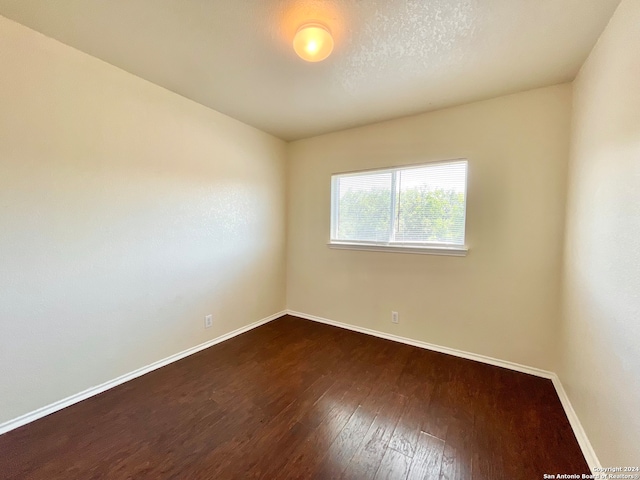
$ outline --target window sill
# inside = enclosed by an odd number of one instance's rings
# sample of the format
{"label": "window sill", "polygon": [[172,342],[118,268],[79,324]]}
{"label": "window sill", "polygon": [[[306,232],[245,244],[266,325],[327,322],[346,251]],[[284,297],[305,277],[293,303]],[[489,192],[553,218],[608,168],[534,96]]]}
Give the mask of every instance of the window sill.
{"label": "window sill", "polygon": [[333,249],[358,250],[367,251],[401,253],[418,254],[456,256],[466,256],[469,248],[456,246],[451,247],[429,246],[422,247],[418,246],[380,245],[352,243],[331,242],[326,245]]}

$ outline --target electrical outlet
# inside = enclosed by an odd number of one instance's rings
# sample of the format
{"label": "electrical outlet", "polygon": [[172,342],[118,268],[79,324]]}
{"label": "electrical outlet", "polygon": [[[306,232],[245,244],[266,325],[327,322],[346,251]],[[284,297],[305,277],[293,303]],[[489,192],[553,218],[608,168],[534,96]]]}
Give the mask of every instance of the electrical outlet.
{"label": "electrical outlet", "polygon": [[205,320],[204,325],[205,323],[205,328],[209,328],[212,326],[213,320],[212,315],[210,314],[205,316]]}
{"label": "electrical outlet", "polygon": [[399,317],[398,312],[394,311],[392,311],[391,314],[391,319],[392,323],[398,324],[399,322]]}

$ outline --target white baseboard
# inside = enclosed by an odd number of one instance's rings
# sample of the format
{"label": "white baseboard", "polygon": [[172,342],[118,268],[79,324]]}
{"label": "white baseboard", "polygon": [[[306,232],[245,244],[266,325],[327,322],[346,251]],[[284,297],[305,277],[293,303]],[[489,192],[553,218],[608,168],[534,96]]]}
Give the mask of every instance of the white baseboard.
{"label": "white baseboard", "polygon": [[287,310],[286,314],[322,323],[390,340],[426,349],[488,364],[538,376],[551,379],[556,375],[552,372],[486,356],[415,340],[408,338],[382,332],[352,325],[316,316],[294,311]]}
{"label": "white baseboard", "polygon": [[554,386],[584,456],[592,472],[595,473],[595,469],[602,467],[587,436],[556,373],[528,366],[483,355],[428,343],[370,329],[356,326],[296,311],[286,310],[287,314],[309,320],[334,326],[377,337],[402,343],[421,348],[480,362],[545,378],[551,380]]}
{"label": "white baseboard", "polygon": [[196,353],[217,344],[265,324],[286,314],[284,310],[255,322],[213,339],[145,366],[106,382],[60,400],[18,417],[0,424],[0,435],[36,420],[98,394],[157,369]]}
{"label": "white baseboard", "polygon": [[601,464],[587,436],[563,386],[558,376],[555,373],[552,379],[553,383],[578,442],[585,458],[593,474],[596,473],[595,469],[601,469]]}

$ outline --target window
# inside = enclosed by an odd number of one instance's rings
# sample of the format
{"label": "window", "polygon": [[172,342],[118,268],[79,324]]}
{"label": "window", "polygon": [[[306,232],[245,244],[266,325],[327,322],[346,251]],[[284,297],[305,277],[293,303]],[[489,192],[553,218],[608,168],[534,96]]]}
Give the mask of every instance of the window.
{"label": "window", "polygon": [[466,191],[467,179],[467,160],[457,160],[404,167],[332,175],[331,216],[331,238],[329,246],[336,248],[352,248],[374,250],[392,249],[402,251],[462,255],[466,254],[465,241]]}

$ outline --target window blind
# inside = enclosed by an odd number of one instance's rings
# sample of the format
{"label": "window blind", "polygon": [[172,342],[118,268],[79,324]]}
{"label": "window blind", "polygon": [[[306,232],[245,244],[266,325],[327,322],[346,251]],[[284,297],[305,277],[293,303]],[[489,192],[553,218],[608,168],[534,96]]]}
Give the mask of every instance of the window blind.
{"label": "window blind", "polygon": [[333,175],[332,180],[332,198],[331,241],[352,242],[376,244],[439,245],[464,246],[465,236],[467,160],[457,160],[400,168],[392,168],[374,171]]}

